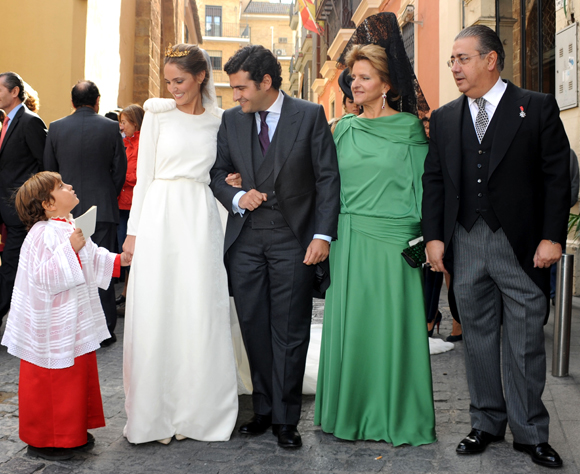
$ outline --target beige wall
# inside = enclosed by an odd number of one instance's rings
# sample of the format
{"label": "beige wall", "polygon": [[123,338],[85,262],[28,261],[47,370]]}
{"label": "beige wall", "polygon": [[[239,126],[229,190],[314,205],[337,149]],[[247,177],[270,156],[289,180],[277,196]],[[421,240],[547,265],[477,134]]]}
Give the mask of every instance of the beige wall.
{"label": "beige wall", "polygon": [[289,17],[285,15],[282,19],[278,16],[263,16],[254,15],[250,17],[244,15],[242,18],[242,24],[248,24],[251,28],[251,40],[252,44],[259,44],[271,50],[272,44],[272,31],[271,27],[273,27],[273,33],[274,43],[277,44],[280,37],[284,37],[288,39],[287,52],[289,57],[293,52],[291,49],[293,36],[289,24]]}
{"label": "beige wall", "polygon": [[439,56],[440,60],[439,73],[439,107],[455,99],[460,95],[450,70],[445,63],[450,58],[454,38],[461,30],[461,0],[447,0],[445,1],[440,1],[439,8]]}
{"label": "beige wall", "polygon": [[118,87],[118,106],[125,107],[133,103],[134,60],[135,56],[134,52],[135,46],[135,18],[136,4],[135,0],[122,0],[121,5],[119,31],[120,41],[119,45],[120,63],[120,81]]}
{"label": "beige wall", "polygon": [[[222,68],[229,58],[239,49],[250,43],[240,43],[232,39],[232,41],[212,41],[206,37],[203,44],[203,48],[207,51],[222,51]],[[216,84],[216,95],[222,98],[222,108],[226,109],[237,105],[233,100],[232,91],[229,85],[229,80],[227,74],[223,71],[214,71],[214,81]]]}
{"label": "beige wall", "polygon": [[[288,90],[289,86],[289,70],[290,58],[294,51],[293,32],[289,25],[289,17],[285,15],[282,17],[278,15],[242,15],[242,24],[248,24],[251,28],[251,43],[257,45],[261,45],[268,49],[272,49],[272,37],[275,49],[284,49],[287,59],[279,59],[282,69],[282,89]],[[284,45],[279,44],[279,38],[286,38],[288,42]]]}
{"label": "beige wall", "polygon": [[158,97],[165,93],[162,81],[162,65],[165,46],[183,41],[186,16],[186,1],[189,9],[187,15],[191,38],[198,40],[199,36],[196,3],[189,0],[28,0],[21,2],[4,2],[0,8],[4,34],[11,39],[10,48],[0,48],[0,71],[16,71],[40,94],[40,114],[47,124],[71,113],[70,90],[77,81],[85,78],[93,80],[101,91],[101,113],[133,103],[142,103],[150,97]]}
{"label": "beige wall", "polygon": [[[231,25],[240,25],[240,20],[239,16],[240,6],[239,0],[207,0],[202,2],[196,2],[198,7],[198,11],[201,27],[202,35],[205,35],[205,5],[222,6],[222,20],[224,31],[230,32]],[[217,41],[207,36],[203,40],[203,48],[207,51],[222,51],[222,67],[233,54],[241,47],[246,46],[249,42],[241,42],[236,38],[229,38]],[[214,80],[216,84],[216,95],[222,99],[222,108],[226,109],[237,105],[233,100],[232,91],[229,86],[229,81],[227,75],[223,71],[214,71]]]}
{"label": "beige wall", "polygon": [[[280,36],[288,39],[287,48],[289,57],[293,49],[293,33],[289,26],[289,18],[285,15],[268,15],[256,14],[248,15],[244,14],[240,15],[241,5],[239,0],[206,0],[202,2],[197,2],[202,34],[205,30],[205,5],[222,6],[222,19],[224,30],[231,34],[235,33],[237,27],[248,25],[251,29],[251,35],[249,39],[233,38],[222,38],[218,40],[207,36],[203,39],[203,48],[207,51],[222,51],[222,67],[233,54],[240,48],[250,44],[260,44],[271,50],[272,45],[272,25],[274,29],[274,42],[277,46]],[[216,83],[216,92],[222,101],[222,106],[225,110],[238,104],[233,101],[232,89],[230,89],[228,75],[221,71],[214,71],[214,79]],[[289,58],[280,60],[282,68],[283,83],[282,87],[288,86]],[[247,1],[242,6],[246,6]]]}
{"label": "beige wall", "polygon": [[222,6],[222,21],[225,23],[239,23],[240,17],[239,10],[240,12],[240,5],[239,0],[206,0],[202,1],[196,2],[201,25],[202,35],[204,35],[205,27],[205,5],[216,6]]}
{"label": "beige wall", "polygon": [[18,72],[39,94],[41,108],[39,114],[47,124],[70,113],[71,109],[70,89],[78,79],[83,78],[85,69],[85,47],[87,8],[87,0],[50,1],[42,0],[28,0],[24,2],[3,2],[1,8],[3,21],[2,36],[11,38],[12,47],[0,49],[0,70]]}

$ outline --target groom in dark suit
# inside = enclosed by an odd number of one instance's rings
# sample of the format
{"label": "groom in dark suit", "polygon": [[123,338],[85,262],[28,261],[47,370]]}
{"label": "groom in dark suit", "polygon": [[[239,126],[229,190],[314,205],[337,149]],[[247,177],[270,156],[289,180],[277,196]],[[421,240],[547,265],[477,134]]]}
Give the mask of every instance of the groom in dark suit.
{"label": "groom in dark suit", "polygon": [[[217,160],[211,172],[211,187],[216,197],[229,211],[224,247],[225,261],[249,360],[253,386],[254,418],[240,427],[240,433],[251,435],[262,434],[272,425],[280,447],[291,448],[302,446],[297,427],[300,418],[302,385],[310,332],[313,285],[318,274],[322,276],[321,291],[329,285],[328,257],[330,241],[336,237],[339,208],[339,177],[334,144],[322,106],[291,98],[279,90],[281,83],[281,68],[273,54],[262,46],[248,46],[238,51],[225,65],[234,97],[240,105],[224,112],[217,140]],[[242,191],[225,183],[225,176],[236,171],[242,175]]]}
{"label": "groom in dark suit", "polygon": [[455,39],[449,64],[457,85],[463,96],[433,112],[430,122],[430,145],[423,178],[423,229],[429,261],[434,271],[452,273],[452,284],[463,329],[467,377],[471,400],[470,409],[472,430],[456,448],[457,454],[475,454],[484,451],[489,443],[502,440],[508,423],[514,438],[513,447],[530,455],[533,462],[548,467],[560,467],[563,461],[548,443],[549,415],[541,399],[545,383],[546,369],[543,325],[548,311],[550,265],[560,260],[565,243],[570,200],[569,145],[554,96],[521,89],[500,78],[505,55],[501,41],[494,31],[481,25],[465,28]]}

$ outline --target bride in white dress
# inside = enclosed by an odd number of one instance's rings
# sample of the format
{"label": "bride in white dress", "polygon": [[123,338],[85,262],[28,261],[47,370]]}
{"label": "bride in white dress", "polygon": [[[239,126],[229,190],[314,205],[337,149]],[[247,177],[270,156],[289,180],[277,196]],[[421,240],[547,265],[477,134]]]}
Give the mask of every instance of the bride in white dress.
{"label": "bride in white dress", "polygon": [[127,418],[124,434],[131,443],[142,443],[156,440],[167,444],[175,434],[176,439],[191,438],[204,441],[225,441],[229,439],[237,419],[238,405],[236,372],[230,326],[230,306],[226,273],[223,263],[223,230],[216,202],[209,186],[209,172],[216,158],[216,139],[222,112],[218,107],[207,53],[196,46],[180,44],[167,49],[164,72],[167,88],[175,99],[150,99],[143,104],[146,112],[141,131],[137,178],[124,249],[133,254],[132,270],[127,293],[124,341],[124,382]]}

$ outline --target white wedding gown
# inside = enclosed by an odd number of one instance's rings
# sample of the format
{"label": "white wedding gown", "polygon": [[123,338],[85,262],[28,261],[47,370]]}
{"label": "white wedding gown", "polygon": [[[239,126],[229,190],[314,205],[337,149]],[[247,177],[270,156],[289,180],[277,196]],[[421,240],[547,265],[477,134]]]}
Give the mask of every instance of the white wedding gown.
{"label": "white wedding gown", "polygon": [[209,187],[209,172],[216,158],[216,139],[222,111],[208,105],[202,115],[189,115],[178,110],[173,99],[150,99],[145,104],[146,113],[141,132],[136,185],[128,228],[128,235],[137,235],[127,294],[124,345],[124,382],[127,418],[124,434],[131,443],[141,443],[169,438],[176,434],[202,441],[224,441],[229,439],[237,419],[238,405],[236,371],[230,324],[230,303],[226,273],[223,263],[223,231],[216,201]]}

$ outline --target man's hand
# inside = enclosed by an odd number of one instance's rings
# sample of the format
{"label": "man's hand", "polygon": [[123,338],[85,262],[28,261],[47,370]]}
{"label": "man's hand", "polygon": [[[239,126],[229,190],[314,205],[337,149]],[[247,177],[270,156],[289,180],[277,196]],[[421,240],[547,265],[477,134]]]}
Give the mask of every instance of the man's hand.
{"label": "man's hand", "polygon": [[426,258],[428,263],[430,263],[432,271],[439,272],[448,273],[444,266],[443,262],[444,248],[444,242],[437,240],[433,240],[426,243]]}
{"label": "man's hand", "polygon": [[553,244],[548,240],[542,240],[537,248],[533,259],[534,263],[534,268],[547,268],[558,261],[559,261],[562,255],[562,246],[558,243]]}
{"label": "man's hand", "polygon": [[80,228],[78,228],[74,230],[69,239],[74,250],[77,253],[83,248],[86,243],[86,241]]}
{"label": "man's hand", "polygon": [[242,181],[241,174],[239,173],[230,173],[226,176],[225,180],[227,184],[233,187],[237,188],[241,188],[242,186]]}
{"label": "man's hand", "polygon": [[127,252],[122,252],[121,255],[120,262],[121,260],[121,266],[128,266],[131,264],[132,256]]}
{"label": "man's hand", "polygon": [[257,189],[252,189],[246,193],[239,199],[238,206],[241,209],[246,209],[252,211],[259,207],[263,203],[261,202],[267,201],[267,193],[260,193]]}
{"label": "man's hand", "polygon": [[127,253],[132,261],[134,253],[136,236],[131,235],[127,235],[122,247],[123,251],[123,253]]}
{"label": "man's hand", "polygon": [[307,249],[305,257],[303,263],[307,265],[314,265],[319,263],[323,261],[328,257],[329,253],[330,244],[326,240],[320,239],[313,239]]}

